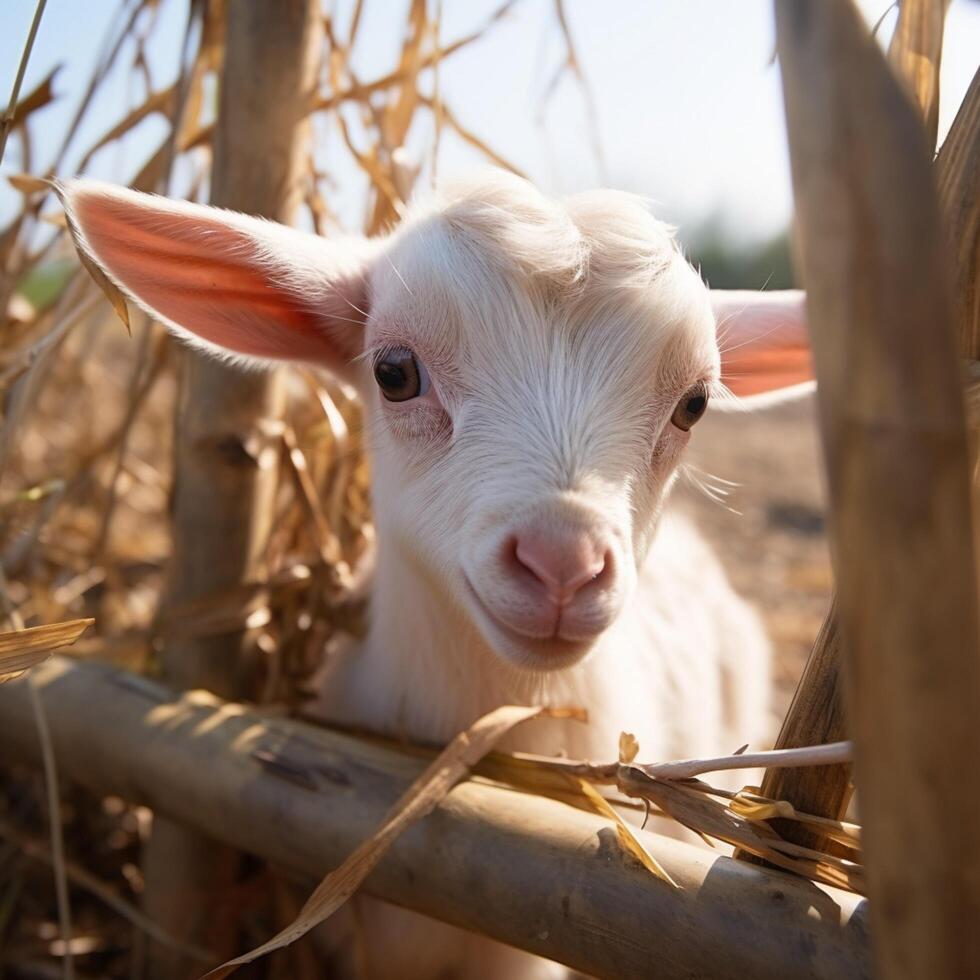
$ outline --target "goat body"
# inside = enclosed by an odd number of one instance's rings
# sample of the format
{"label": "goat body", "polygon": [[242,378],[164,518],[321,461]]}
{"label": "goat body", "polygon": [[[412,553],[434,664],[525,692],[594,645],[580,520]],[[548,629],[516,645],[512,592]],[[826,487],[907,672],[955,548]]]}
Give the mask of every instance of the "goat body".
{"label": "goat body", "polygon": [[[589,724],[545,719],[517,730],[507,748],[610,760],[622,730],[634,733],[648,759],[717,754],[760,736],[768,719],[769,651],[757,618],[731,589],[714,555],[689,524],[665,506],[690,433],[711,397],[733,391],[756,396],[804,381],[808,367],[799,296],[711,295],[684,259],[669,232],[637,197],[605,190],[554,202],[515,177],[491,173],[417,210],[388,239],[327,241],[255,219],[80,181],[63,192],[80,247],[136,302],[180,335],[210,351],[247,361],[304,360],[346,377],[362,392],[370,438],[378,549],[368,637],[328,662],[319,707],[324,717],[416,740],[444,741],[501,703],[575,705],[588,709]],[[374,903],[365,918],[372,976],[521,978],[562,975],[557,966],[405,911]],[[339,959],[351,955],[350,919],[328,923]]]}

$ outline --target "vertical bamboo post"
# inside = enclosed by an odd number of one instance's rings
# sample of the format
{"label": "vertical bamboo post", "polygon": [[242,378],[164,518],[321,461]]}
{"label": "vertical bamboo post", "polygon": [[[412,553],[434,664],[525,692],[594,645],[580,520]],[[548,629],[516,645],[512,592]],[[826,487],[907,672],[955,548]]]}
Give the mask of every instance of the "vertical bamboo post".
{"label": "vertical bamboo post", "polygon": [[[843,703],[842,655],[835,601],[821,629],[776,743],[776,748],[788,748],[841,740],[847,737]],[[944,22],[950,0],[901,0],[898,21],[889,49],[889,61],[921,111],[930,147],[935,145],[938,127],[939,88]],[[837,819],[844,817],[850,795],[850,766],[767,770],[761,787],[767,796],[791,801],[800,810]],[[967,140],[956,135],[965,129],[958,118],[950,134],[960,149],[956,152],[957,164],[949,169],[937,161],[937,173],[945,212],[955,212],[953,241],[960,252],[973,248],[957,265],[961,273],[963,267],[975,269],[980,255],[976,245],[979,214],[965,203],[966,192],[976,194],[976,181],[969,183],[969,153]],[[793,821],[778,821],[778,831],[800,845],[833,850],[833,843]],[[957,170],[956,191],[943,194],[943,169]],[[956,297],[974,297],[960,274],[956,280]],[[980,149],[974,149],[974,174],[980,170]],[[965,356],[976,357],[975,345],[965,344]],[[744,859],[764,863],[746,854]],[[949,196],[956,204],[946,204]]]}
{"label": "vertical bamboo post", "polygon": [[880,977],[949,978],[980,975],[980,843],[970,818],[980,804],[980,779],[975,766],[980,747],[980,656],[962,380],[953,335],[945,256],[928,149],[920,122],[850,0],[776,0],[778,47],[783,74],[795,198],[819,386],[818,393],[832,507],[831,530],[846,667],[848,714],[854,735],[871,896],[873,943]]}
{"label": "vertical bamboo post", "polygon": [[[277,423],[285,409],[282,377],[243,372],[187,352],[177,419],[176,472],[173,513],[174,554],[166,603],[171,606],[259,575],[271,523],[279,460]],[[301,201],[301,176],[308,136],[307,117],[318,65],[320,29],[318,0],[230,0],[227,12],[227,30],[211,184],[211,203],[289,223]],[[238,854],[168,821],[157,819],[145,859],[147,912],[173,935],[212,949],[221,959],[235,951],[235,922],[222,903],[238,872]],[[247,634],[237,632],[167,645],[162,654],[163,673],[175,687],[204,687],[228,699],[254,697],[259,655]],[[154,946],[150,959],[150,977],[163,980],[190,975],[190,966],[170,950]]]}

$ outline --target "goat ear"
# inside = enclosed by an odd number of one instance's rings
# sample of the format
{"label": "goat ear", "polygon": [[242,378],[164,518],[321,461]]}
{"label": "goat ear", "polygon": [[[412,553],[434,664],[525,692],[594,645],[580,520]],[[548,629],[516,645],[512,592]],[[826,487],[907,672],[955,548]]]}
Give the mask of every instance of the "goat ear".
{"label": "goat ear", "polygon": [[248,361],[303,361],[321,365],[341,374],[362,348],[367,303],[366,271],[373,244],[360,239],[334,243],[275,223],[216,208],[174,201],[84,179],[62,185],[61,194],[77,245],[135,303],[174,332],[215,353],[236,355]]}
{"label": "goat ear", "polygon": [[[711,298],[716,317],[718,342],[721,355],[721,381],[740,399],[730,406],[746,408],[796,396],[812,390],[814,375],[805,314],[805,293],[796,290],[768,292],[711,290]],[[725,406],[723,400],[715,404]]]}

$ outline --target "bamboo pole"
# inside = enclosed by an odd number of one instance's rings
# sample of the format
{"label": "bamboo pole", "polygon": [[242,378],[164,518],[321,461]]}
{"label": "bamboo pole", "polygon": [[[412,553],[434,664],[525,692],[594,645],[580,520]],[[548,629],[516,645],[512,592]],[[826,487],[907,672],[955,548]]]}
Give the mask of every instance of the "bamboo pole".
{"label": "bamboo pole", "polygon": [[[842,657],[835,601],[820,631],[774,747],[791,748],[837,741],[847,738],[844,708]],[[936,164],[941,198],[953,229],[951,239],[959,253],[955,285],[959,305],[969,304],[975,297],[976,266],[980,259],[978,240],[980,211],[977,207],[977,180],[970,177],[980,171],[980,121],[975,128],[972,150],[968,140],[969,123],[958,118]],[[949,0],[902,0],[896,29],[889,48],[889,60],[896,74],[904,80],[921,113],[930,145],[935,145],[938,127],[939,87],[944,22]],[[851,772],[849,765],[821,769],[769,770],[764,777],[762,787],[764,795],[790,801],[800,810],[836,819],[843,818],[850,800]],[[791,840],[804,846],[833,850],[833,844],[807,828],[780,820],[778,830]],[[976,359],[978,350],[966,342],[963,355]],[[980,120],[980,92],[976,92],[973,112]],[[964,326],[960,329],[964,338],[972,336]],[[952,166],[941,162],[944,158],[956,161]],[[956,173],[955,177],[944,176],[944,170]],[[760,860],[746,854],[745,860]]]}
{"label": "bamboo pole", "polygon": [[[186,351],[177,419],[176,472],[173,511],[174,553],[162,616],[183,602],[261,575],[262,556],[270,533],[278,474],[278,424],[284,410],[283,377],[243,372]],[[301,200],[301,180],[307,137],[306,114],[318,67],[319,7],[317,0],[233,0],[228,4],[227,29],[211,183],[211,203],[290,223]],[[145,911],[165,929],[189,941],[230,953],[235,945],[234,916],[220,914],[239,865],[239,855],[164,820],[157,820],[145,858]],[[162,656],[163,675],[177,687],[202,687],[233,699],[255,697],[261,657],[249,634],[228,633],[165,646]],[[167,980],[188,975],[189,966],[172,950],[154,946],[149,961],[152,980]]]}
{"label": "bamboo pole", "polygon": [[980,782],[974,764],[980,750],[980,663],[972,539],[968,471],[961,377],[955,349],[938,211],[923,128],[850,0],[776,0],[778,47],[783,74],[795,196],[819,387],[818,392],[832,506],[831,531],[846,661],[848,704],[856,750],[871,895],[876,967],[882,978],[980,976],[980,844],[970,818],[980,804]]}
{"label": "bamboo pole", "polygon": [[[674,889],[623,852],[611,822],[551,800],[471,780],[456,787],[434,813],[399,838],[365,884],[365,892],[559,961],[592,976],[669,980],[694,977],[739,980],[855,980],[870,977],[866,902],[857,896],[782,873],[751,867],[659,835],[636,831],[680,888]],[[267,714],[199,692],[176,695],[157,683],[105,665],[55,657],[34,670],[50,718],[54,746],[63,774],[95,790],[142,802],[217,839],[310,878],[319,878],[361,844],[427,761],[343,734]],[[0,758],[37,763],[26,684],[19,680],[0,687]]]}

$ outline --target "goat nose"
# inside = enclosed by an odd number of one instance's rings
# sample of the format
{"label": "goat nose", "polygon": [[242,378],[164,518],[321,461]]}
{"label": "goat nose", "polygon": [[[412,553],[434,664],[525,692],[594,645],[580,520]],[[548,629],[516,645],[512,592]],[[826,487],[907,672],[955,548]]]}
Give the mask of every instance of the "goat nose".
{"label": "goat nose", "polygon": [[515,537],[512,554],[517,564],[544,586],[550,599],[558,605],[566,604],[578,591],[601,575],[608,565],[608,548],[586,533],[571,533],[557,534],[534,530],[528,530]]}

